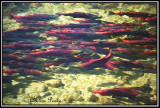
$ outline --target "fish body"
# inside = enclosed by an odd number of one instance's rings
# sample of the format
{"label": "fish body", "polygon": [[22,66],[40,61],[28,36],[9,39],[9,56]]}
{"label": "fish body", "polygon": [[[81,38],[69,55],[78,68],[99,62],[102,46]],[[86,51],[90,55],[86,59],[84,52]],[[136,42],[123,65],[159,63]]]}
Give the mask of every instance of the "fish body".
{"label": "fish body", "polygon": [[157,17],[153,17],[149,18],[138,18],[143,22],[156,23],[157,21]]}
{"label": "fish body", "polygon": [[156,55],[157,53],[157,51],[152,50],[150,51],[142,51],[147,54],[151,54]]}
{"label": "fish body", "polygon": [[6,65],[11,67],[12,68],[20,68],[18,67],[29,68],[34,67],[36,65],[33,63],[25,63],[13,60],[9,60],[11,61],[3,61],[3,65]]}
{"label": "fish body", "polygon": [[9,59],[14,60],[18,60],[21,56],[14,54],[3,54],[2,58],[3,56],[3,60],[6,59],[7,60],[11,60]]}
{"label": "fish body", "polygon": [[89,59],[80,55],[78,55],[74,56],[80,59],[85,62],[88,62],[93,59]]}
{"label": "fish body", "polygon": [[128,54],[135,54],[136,52],[136,51],[129,49],[118,47],[119,48],[114,48],[113,51],[118,51]]}
{"label": "fish body", "polygon": [[92,49],[96,49],[96,47],[108,47],[112,45],[116,45],[119,43],[117,42],[102,41],[97,41],[91,42],[87,41],[89,42],[79,42],[75,43],[75,45],[83,47],[87,47]]}
{"label": "fish body", "polygon": [[124,31],[131,30],[135,27],[133,26],[126,26],[122,24],[107,24],[106,26],[98,27],[91,27],[91,29],[92,29],[99,32],[112,31],[117,32]]}
{"label": "fish body", "polygon": [[69,28],[76,27],[81,28],[85,28],[83,27],[87,28],[85,27],[91,27],[95,24],[91,23],[81,23],[79,24],[73,24],[59,25],[51,25],[54,27]]}
{"label": "fish body", "polygon": [[8,15],[11,16],[9,17],[14,19],[18,22],[29,23],[27,22],[31,23],[30,22],[45,21],[53,19],[56,19],[56,17],[52,15],[44,14],[31,14],[24,16],[16,16],[15,14],[11,13],[8,12]]}
{"label": "fish body", "polygon": [[30,53],[29,52],[29,56],[39,57],[40,56],[54,55],[59,56],[69,54],[73,52],[73,50],[66,50],[61,49],[57,50],[53,50],[41,51]]}
{"label": "fish body", "polygon": [[81,20],[75,20],[73,21],[77,21],[81,23],[100,23],[101,25],[102,21],[104,24],[105,21],[98,20],[92,19],[85,19]]}
{"label": "fish body", "polygon": [[64,34],[72,34],[77,35],[75,34],[83,35],[87,35],[92,33],[85,31],[80,31],[67,29],[63,29],[61,30],[51,30],[52,32]]}
{"label": "fish body", "polygon": [[129,68],[142,68],[147,67],[151,65],[150,63],[144,63],[138,62],[124,61],[108,61],[105,65],[107,69],[113,69],[122,67]]}
{"label": "fish body", "polygon": [[121,15],[126,15],[132,17],[148,17],[150,14],[146,12],[117,12],[114,14]]}
{"label": "fish body", "polygon": [[47,27],[51,25],[46,25],[48,24],[42,21],[40,22],[30,22],[22,24],[25,26],[34,27]]}
{"label": "fish body", "polygon": [[[108,61],[111,57],[111,49],[109,53],[106,57],[99,58],[101,59],[91,59],[87,62],[86,63],[82,63],[81,66],[85,67],[90,68],[102,67],[107,61],[108,63]],[[83,59],[84,59],[84,58],[83,57]]]}
{"label": "fish body", "polygon": [[45,41],[39,44],[46,45],[54,45],[52,46],[60,45],[71,44],[76,42],[77,41],[69,40],[61,40],[57,41]]}
{"label": "fish body", "polygon": [[40,30],[36,27],[30,27],[26,28],[22,28],[8,31],[3,32],[4,36],[8,35],[6,36],[11,35],[17,34],[15,35],[19,34],[21,35],[25,33],[26,33],[30,32],[28,33],[34,32],[38,30]]}
{"label": "fish body", "polygon": [[131,99],[134,99],[137,95],[142,94],[140,91],[134,90],[129,88],[119,87],[115,87],[111,89],[106,89],[94,91],[92,91],[93,94],[98,93],[103,96],[114,96],[127,97]]}
{"label": "fish body", "polygon": [[154,45],[145,45],[142,47],[147,48],[156,48],[158,46]]}
{"label": "fish body", "polygon": [[104,34],[117,34],[128,33],[132,31],[134,29],[132,28],[120,28],[118,29],[117,29],[105,31],[102,30],[102,32],[94,32],[94,34],[102,35],[101,34],[103,35]]}
{"label": "fish body", "polygon": [[74,18],[92,18],[96,16],[88,13],[78,12],[74,12],[72,13],[66,13],[58,14],[58,15],[71,16]]}
{"label": "fish body", "polygon": [[37,75],[41,75],[46,73],[38,70],[30,69],[20,68],[18,69],[10,69],[3,72],[4,73],[10,74],[17,73],[24,74]]}
{"label": "fish body", "polygon": [[[12,60],[17,61],[25,63],[34,63],[35,61],[35,60],[27,58],[22,58],[24,59],[20,58],[23,56],[20,54],[3,54],[2,58],[3,56],[3,61],[11,61]],[[12,62],[13,62],[14,61],[12,61]]]}
{"label": "fish body", "polygon": [[58,40],[73,40],[78,38],[71,36],[67,36],[63,34],[58,34],[54,32],[44,32],[48,35],[46,36],[49,37],[53,36],[58,37]]}
{"label": "fish body", "polygon": [[3,48],[18,49],[16,50],[21,49],[32,49],[41,48],[41,46],[37,44],[24,44],[14,43],[16,44],[3,45]]}
{"label": "fish body", "polygon": [[132,40],[128,39],[130,40],[126,39],[125,39],[121,41],[125,43],[136,44],[141,44],[152,43],[156,43],[157,42],[156,38],[147,38],[145,39],[136,40]]}
{"label": "fish body", "polygon": [[80,61],[79,60],[79,59],[75,57],[70,57],[68,58],[62,58],[57,60],[57,61],[49,63],[46,64],[47,67],[52,65],[57,66],[63,63],[67,63]]}
{"label": "fish body", "polygon": [[149,67],[149,69],[157,69],[157,67]]}

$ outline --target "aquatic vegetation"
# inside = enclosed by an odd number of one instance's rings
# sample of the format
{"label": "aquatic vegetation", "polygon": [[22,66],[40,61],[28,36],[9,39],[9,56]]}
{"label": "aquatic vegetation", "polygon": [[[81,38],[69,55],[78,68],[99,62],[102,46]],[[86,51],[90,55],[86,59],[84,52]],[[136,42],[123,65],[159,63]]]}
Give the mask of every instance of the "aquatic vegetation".
{"label": "aquatic vegetation", "polygon": [[77,104],[89,104],[94,105],[98,104],[109,105],[156,105],[157,97],[156,77],[157,63],[156,57],[157,55],[157,29],[156,25],[157,21],[156,3],[152,3],[147,3],[9,3],[3,4],[3,37],[2,42],[3,53],[2,57],[3,69],[3,104],[6,105],[13,104],[11,105],[23,104],[32,105],[47,104],[51,104],[55,105],[60,104],[68,105]]}

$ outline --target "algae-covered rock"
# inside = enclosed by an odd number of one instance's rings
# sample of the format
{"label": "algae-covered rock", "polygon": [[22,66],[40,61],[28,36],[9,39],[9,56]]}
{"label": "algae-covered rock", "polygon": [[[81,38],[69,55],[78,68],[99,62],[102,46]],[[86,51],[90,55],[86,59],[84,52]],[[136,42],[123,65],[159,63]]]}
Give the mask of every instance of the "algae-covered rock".
{"label": "algae-covered rock", "polygon": [[42,85],[39,85],[37,90],[41,92],[47,91],[46,90],[47,88],[46,87],[43,83]]}
{"label": "algae-covered rock", "polygon": [[48,80],[44,82],[45,84],[46,85],[50,87],[55,87],[56,88],[64,85],[61,80],[57,79],[51,79],[53,80]]}
{"label": "algae-covered rock", "polygon": [[43,83],[31,83],[29,87],[25,89],[25,93],[39,92],[44,92],[48,89],[47,88]]}

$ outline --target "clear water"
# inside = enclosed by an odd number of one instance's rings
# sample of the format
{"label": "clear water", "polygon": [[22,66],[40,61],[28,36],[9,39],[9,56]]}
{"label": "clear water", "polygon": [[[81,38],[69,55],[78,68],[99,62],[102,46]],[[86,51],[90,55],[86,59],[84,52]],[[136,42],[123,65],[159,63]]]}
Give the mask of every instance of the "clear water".
{"label": "clear water", "polygon": [[[146,20],[146,18],[156,18],[157,14],[156,2],[150,3],[79,3],[9,3],[3,2],[3,34],[2,38],[3,44],[3,83],[2,96],[3,101],[3,105],[39,105],[43,104],[48,105],[57,105],[61,104],[68,105],[135,105],[157,105],[157,53],[156,55],[157,47],[156,48],[157,33],[156,20]],[[115,87],[119,87],[130,88],[141,92],[141,94],[132,99],[121,96],[102,96],[99,94],[94,94],[91,92],[100,89],[111,89]],[[111,58],[105,61],[100,61],[100,58],[106,57],[112,49]],[[78,12],[87,13],[83,15],[79,13],[76,15],[66,15],[62,13],[73,13]],[[77,56],[82,56],[86,58],[84,61]],[[14,17],[6,12],[12,13],[16,16]],[[118,14],[118,12],[126,12],[122,15]],[[128,12],[136,12],[134,13],[126,13]],[[44,14],[41,16],[37,16],[40,14]],[[128,40],[128,43],[123,40]],[[104,64],[109,62],[111,64]],[[144,12],[144,14],[138,12]],[[83,64],[88,62],[88,64]]]}

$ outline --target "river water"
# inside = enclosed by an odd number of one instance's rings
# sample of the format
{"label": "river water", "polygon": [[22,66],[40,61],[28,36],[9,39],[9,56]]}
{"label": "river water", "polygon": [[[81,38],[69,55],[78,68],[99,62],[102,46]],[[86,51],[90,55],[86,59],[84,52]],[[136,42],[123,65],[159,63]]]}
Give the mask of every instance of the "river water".
{"label": "river water", "polygon": [[[131,2],[127,3],[123,2],[103,3],[73,3],[28,3],[26,2],[22,3],[18,2],[12,3],[3,2],[3,30],[2,43],[3,53],[2,57],[3,69],[2,81],[3,85],[2,93],[3,105],[75,105],[157,105],[157,24],[157,2],[141,2],[135,3]],[[94,94],[92,91],[96,91],[100,89],[109,89],[114,92],[114,87],[119,87],[120,91],[116,91],[110,95],[103,96],[97,93]],[[124,88],[128,88],[137,91],[141,92],[141,94],[136,95],[132,92],[123,91]],[[126,96],[121,96],[121,94],[128,95]],[[128,96],[134,97],[133,99]]]}

